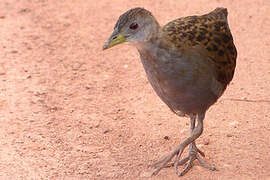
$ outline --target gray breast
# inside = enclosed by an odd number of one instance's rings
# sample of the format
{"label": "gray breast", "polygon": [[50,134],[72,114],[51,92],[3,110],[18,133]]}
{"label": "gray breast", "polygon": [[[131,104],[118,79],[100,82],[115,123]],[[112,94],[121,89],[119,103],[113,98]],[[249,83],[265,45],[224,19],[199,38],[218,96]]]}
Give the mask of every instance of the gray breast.
{"label": "gray breast", "polygon": [[[157,47],[139,47],[138,50],[140,54],[141,60],[150,83],[157,94],[161,98],[163,102],[167,104],[171,110],[178,114],[187,114],[196,113],[207,110],[217,99],[221,95],[223,91],[215,92],[212,87],[214,85],[216,89],[219,84],[213,79],[214,75],[211,66],[207,61],[201,60],[199,56],[192,58],[185,56],[176,55],[164,50]],[[204,72],[200,72],[203,70]]]}

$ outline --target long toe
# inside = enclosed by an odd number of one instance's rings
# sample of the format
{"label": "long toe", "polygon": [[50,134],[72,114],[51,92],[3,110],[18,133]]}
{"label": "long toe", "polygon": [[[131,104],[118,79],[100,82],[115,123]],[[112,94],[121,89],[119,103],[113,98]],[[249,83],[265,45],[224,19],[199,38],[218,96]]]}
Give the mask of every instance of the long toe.
{"label": "long toe", "polygon": [[205,157],[205,153],[198,148],[195,143],[195,141],[194,141],[191,146],[193,146],[191,147],[195,149],[194,150],[198,152],[201,156]]}
{"label": "long toe", "polygon": [[209,164],[204,160],[203,160],[197,153],[196,158],[199,162],[201,166],[210,170],[215,171],[217,170],[215,167]]}
{"label": "long toe", "polygon": [[[184,149],[184,147],[180,145],[181,146],[179,146],[167,156],[164,158],[158,161],[157,162],[150,165],[148,166],[152,167],[156,168],[155,169],[153,173],[151,174],[154,175],[158,174],[158,172],[162,169],[167,167],[171,167],[171,166],[170,162],[173,157],[176,156],[176,158],[180,159],[180,157]],[[186,159],[186,160],[178,162],[176,163],[181,164],[182,164],[186,163],[188,159]]]}

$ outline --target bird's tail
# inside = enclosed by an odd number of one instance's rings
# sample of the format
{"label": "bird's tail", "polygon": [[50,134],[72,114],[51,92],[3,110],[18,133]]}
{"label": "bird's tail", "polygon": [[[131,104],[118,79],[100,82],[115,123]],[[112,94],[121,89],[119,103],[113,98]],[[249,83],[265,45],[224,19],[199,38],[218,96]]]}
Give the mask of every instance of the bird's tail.
{"label": "bird's tail", "polygon": [[216,19],[220,19],[227,20],[228,13],[227,8],[217,7],[219,8],[217,8],[208,14],[211,16]]}

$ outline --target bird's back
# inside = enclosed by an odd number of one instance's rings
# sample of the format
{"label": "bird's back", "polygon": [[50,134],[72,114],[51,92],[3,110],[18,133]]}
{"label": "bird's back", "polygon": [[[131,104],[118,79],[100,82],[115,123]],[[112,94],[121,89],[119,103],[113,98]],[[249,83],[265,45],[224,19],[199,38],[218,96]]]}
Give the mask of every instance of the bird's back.
{"label": "bird's back", "polygon": [[217,77],[216,78],[217,80],[226,86],[232,80],[236,63],[237,52],[233,42],[233,38],[230,31],[227,21],[227,9],[223,8],[216,8],[215,10],[207,14],[200,16],[190,16],[177,19],[170,22],[163,27],[162,30],[165,35],[172,45],[177,49],[184,52],[189,49],[193,49],[200,52],[202,54],[210,61],[212,61],[216,68]]}

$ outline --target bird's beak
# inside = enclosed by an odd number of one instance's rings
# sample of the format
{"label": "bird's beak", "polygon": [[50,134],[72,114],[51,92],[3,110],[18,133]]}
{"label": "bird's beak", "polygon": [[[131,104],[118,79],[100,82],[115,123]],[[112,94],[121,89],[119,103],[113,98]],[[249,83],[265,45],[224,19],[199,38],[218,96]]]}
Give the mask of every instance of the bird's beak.
{"label": "bird's beak", "polygon": [[103,47],[102,50],[105,50],[119,44],[126,42],[126,40],[125,36],[115,31],[116,32],[113,32],[110,38],[105,42]]}

